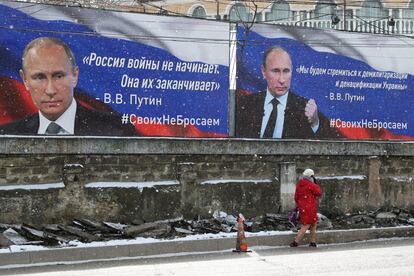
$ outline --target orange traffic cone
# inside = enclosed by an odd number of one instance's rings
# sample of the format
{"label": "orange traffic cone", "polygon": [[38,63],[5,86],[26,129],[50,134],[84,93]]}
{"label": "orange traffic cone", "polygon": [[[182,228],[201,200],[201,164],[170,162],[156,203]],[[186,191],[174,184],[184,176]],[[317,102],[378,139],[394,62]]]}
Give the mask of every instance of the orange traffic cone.
{"label": "orange traffic cone", "polygon": [[236,249],[232,251],[235,252],[251,252],[248,248],[245,235],[244,228],[244,221],[245,219],[243,215],[241,214],[239,214],[237,221],[237,230],[238,230],[237,234]]}

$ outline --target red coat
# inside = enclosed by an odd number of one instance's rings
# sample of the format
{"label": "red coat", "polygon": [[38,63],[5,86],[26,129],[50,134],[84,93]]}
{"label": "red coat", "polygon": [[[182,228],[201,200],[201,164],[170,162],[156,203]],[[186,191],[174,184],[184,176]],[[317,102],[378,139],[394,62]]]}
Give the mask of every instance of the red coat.
{"label": "red coat", "polygon": [[302,178],[296,185],[295,195],[294,198],[297,205],[299,209],[300,215],[300,219],[302,224],[313,224],[317,222],[318,197],[321,196],[321,190],[320,186],[305,178]]}

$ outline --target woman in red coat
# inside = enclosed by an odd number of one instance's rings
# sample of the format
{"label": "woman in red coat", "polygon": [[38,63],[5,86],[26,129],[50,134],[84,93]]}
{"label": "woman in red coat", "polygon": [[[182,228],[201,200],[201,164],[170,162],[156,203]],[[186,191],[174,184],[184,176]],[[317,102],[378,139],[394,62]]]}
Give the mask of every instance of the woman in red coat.
{"label": "woman in red coat", "polygon": [[289,245],[292,247],[296,247],[299,243],[305,234],[308,229],[310,229],[310,242],[309,246],[316,247],[316,231],[318,218],[317,217],[318,199],[321,195],[321,190],[320,186],[315,183],[314,172],[312,169],[306,169],[303,173],[303,178],[296,184],[296,188],[294,198],[299,210],[301,223],[301,227],[294,241]]}

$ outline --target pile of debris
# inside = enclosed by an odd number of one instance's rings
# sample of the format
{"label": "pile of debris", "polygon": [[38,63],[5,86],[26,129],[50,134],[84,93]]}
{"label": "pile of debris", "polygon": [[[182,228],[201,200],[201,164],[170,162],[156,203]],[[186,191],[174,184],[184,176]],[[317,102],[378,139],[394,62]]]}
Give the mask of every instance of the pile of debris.
{"label": "pile of debris", "polygon": [[[87,243],[97,241],[105,241],[119,239],[129,239],[138,237],[164,239],[172,239],[189,235],[210,233],[214,234],[221,233],[237,232],[237,217],[217,210],[210,219],[186,220],[182,218],[151,222],[144,222],[140,224],[126,224],[107,222],[97,222],[87,219],[75,219],[71,225],[54,224],[40,227],[24,224],[20,225],[0,224],[0,248],[12,245],[42,245],[52,247],[70,246],[70,242],[75,240]],[[408,210],[396,208],[389,210],[379,209],[375,211],[352,214],[336,217],[330,220],[326,216],[319,214],[318,229],[351,229],[406,225],[414,225],[414,210]],[[288,221],[288,214],[275,214],[269,213],[262,216],[252,218],[245,221],[245,230],[249,232],[270,231],[294,231],[298,229]]]}
{"label": "pile of debris", "polygon": [[383,227],[392,227],[404,225],[414,225],[414,208],[408,209],[404,209],[392,207],[392,208],[385,209],[381,208],[373,211],[367,211],[361,212],[354,214],[346,214],[343,216],[339,216],[333,219],[332,218],[333,227],[337,229],[358,229],[362,228]]}

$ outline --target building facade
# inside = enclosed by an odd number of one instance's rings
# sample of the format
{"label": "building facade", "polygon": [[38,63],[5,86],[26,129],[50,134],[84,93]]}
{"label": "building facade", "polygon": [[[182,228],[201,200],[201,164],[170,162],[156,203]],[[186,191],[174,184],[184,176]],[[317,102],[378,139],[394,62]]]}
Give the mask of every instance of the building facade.
{"label": "building facade", "polygon": [[381,33],[414,36],[414,0],[304,0],[300,1],[294,0],[250,0],[240,1],[218,0],[163,0],[159,1],[147,0],[106,0],[102,1],[88,0],[67,1],[55,0],[22,1],[27,2],[87,7],[145,13],[193,17],[212,20],[218,20],[248,24],[255,22],[317,28],[329,28],[354,32]]}
{"label": "building facade", "polygon": [[164,0],[149,3],[151,11],[158,9],[160,13],[175,15],[184,15],[197,18],[214,19],[235,22],[256,22],[320,28],[331,28],[349,31],[408,35],[412,36],[414,32],[414,0],[331,0],[297,1],[288,0],[268,1],[238,1],[216,0]]}

